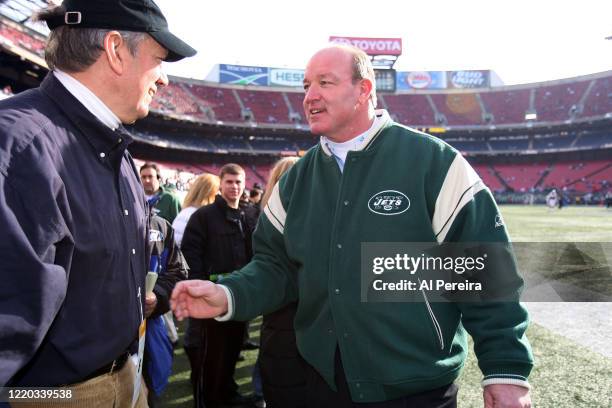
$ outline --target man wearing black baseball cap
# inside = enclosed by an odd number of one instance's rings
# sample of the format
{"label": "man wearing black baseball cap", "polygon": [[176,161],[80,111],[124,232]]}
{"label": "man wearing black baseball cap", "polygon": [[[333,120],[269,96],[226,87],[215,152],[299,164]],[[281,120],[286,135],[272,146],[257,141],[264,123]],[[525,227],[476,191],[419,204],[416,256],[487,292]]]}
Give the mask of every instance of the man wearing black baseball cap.
{"label": "man wearing black baseball cap", "polygon": [[[162,61],[176,61],[195,54],[195,50],[172,34],[160,9],[150,0],[66,0],[63,4],[42,11],[37,18],[47,22],[51,30],[44,56],[51,71],[40,86],[0,102],[0,226],[0,280],[0,345],[0,387],[70,387],[70,401],[76,406],[105,407],[148,406],[137,364],[130,363],[130,354],[142,358],[138,345],[145,326],[146,227],[148,215],[143,189],[133,162],[127,150],[132,137],[123,126],[146,116],[157,89],[169,83],[162,69]],[[42,407],[59,402],[46,399],[36,405]],[[156,300],[147,295],[147,304]]]}
{"label": "man wearing black baseball cap", "polygon": [[54,14],[44,18],[51,30],[64,25],[76,28],[93,28],[123,30],[148,33],[152,37],[161,45],[169,51],[165,61],[172,62],[195,55],[196,51],[169,31],[167,22],[158,6],[151,0],[65,0],[62,5]]}

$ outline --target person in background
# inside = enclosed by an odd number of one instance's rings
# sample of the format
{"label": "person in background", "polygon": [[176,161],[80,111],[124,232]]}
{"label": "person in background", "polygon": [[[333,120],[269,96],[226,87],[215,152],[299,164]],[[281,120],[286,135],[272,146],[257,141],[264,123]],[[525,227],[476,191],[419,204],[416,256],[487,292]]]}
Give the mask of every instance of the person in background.
{"label": "person in background", "polygon": [[149,224],[148,243],[150,258],[148,271],[157,273],[156,283],[151,293],[146,293],[145,300],[145,316],[147,320],[146,331],[145,354],[143,376],[148,389],[147,400],[150,408],[157,406],[159,397],[166,387],[171,373],[173,354],[173,346],[168,334],[167,324],[163,315],[169,311],[169,298],[176,283],[187,278],[189,268],[175,240],[174,232],[167,220],[152,214]]}
{"label": "person in background", "polygon": [[[256,222],[249,211],[240,207],[239,202],[244,189],[245,171],[239,165],[230,163],[221,167],[219,176],[220,180],[220,194],[216,196],[214,203],[200,208],[193,213],[188,222],[184,232],[181,248],[190,268],[190,276],[215,281],[222,279],[236,269],[248,263],[252,256],[251,236]],[[245,322],[219,322],[214,320],[189,319],[184,340],[185,350],[189,358],[192,370],[191,377],[196,405],[203,401],[207,408],[222,405],[238,405],[253,402],[252,398],[239,394],[237,385],[233,377],[246,329]]]}
{"label": "person in background", "polygon": [[[293,302],[274,312],[264,314],[260,335],[259,364],[263,386],[263,392],[267,408],[281,408],[285,407],[302,408],[307,408],[305,364],[297,348],[293,322],[297,308],[297,302]],[[273,189],[280,179],[297,161],[298,157],[285,157],[277,162],[270,172],[270,176],[261,203],[264,209],[269,201]]]}
{"label": "person in background", "polygon": [[[174,239],[177,245],[180,247],[184,230],[191,215],[201,206],[211,204],[214,200],[219,188],[219,180],[218,176],[206,173],[195,178],[191,184],[191,187],[183,202],[183,208],[176,217],[172,225],[174,232]],[[162,316],[164,321],[171,341],[173,346],[177,346],[179,338],[173,315],[170,310]]]}
{"label": "person in background", "polygon": [[180,200],[172,192],[161,184],[161,174],[157,165],[153,163],[147,162],[140,167],[140,177],[145,191],[146,197],[152,212],[157,215],[165,219],[172,224],[175,218],[181,210]]}
{"label": "person in background", "polygon": [[[51,30],[45,49],[45,58],[50,71],[40,86],[0,102],[0,251],[3,255],[0,259],[0,387],[48,387],[71,386],[74,398],[69,402],[75,406],[102,407],[146,407],[145,389],[140,376],[128,356],[137,344],[144,321],[148,210],[136,167],[127,149],[133,138],[124,126],[145,117],[157,91],[169,83],[162,69],[162,61],[176,61],[195,54],[195,50],[169,32],[167,22],[158,6],[151,0],[114,0],[110,1],[66,0],[59,6],[51,6],[37,15]],[[48,400],[35,403],[37,407],[57,406],[57,401]]]}
{"label": "person in background", "polygon": [[553,209],[557,208],[558,202],[559,200],[559,196],[556,189],[552,189],[546,196],[546,203],[549,209]]}
{"label": "person in background", "polygon": [[259,184],[260,183],[255,183],[251,189],[249,193],[249,200],[256,213],[256,216],[258,219],[261,211],[261,200],[264,192]]}
{"label": "person in background", "polygon": [[239,205],[242,209],[243,208],[251,207],[252,205],[249,199],[250,194],[249,190],[245,189],[242,194],[239,201]]}
{"label": "person in background", "polygon": [[194,179],[184,200],[182,206],[183,209],[179,212],[172,224],[174,230],[175,240],[179,246],[181,245],[183,234],[190,217],[200,207],[213,203],[219,190],[219,177],[212,174],[206,173],[200,175]]}

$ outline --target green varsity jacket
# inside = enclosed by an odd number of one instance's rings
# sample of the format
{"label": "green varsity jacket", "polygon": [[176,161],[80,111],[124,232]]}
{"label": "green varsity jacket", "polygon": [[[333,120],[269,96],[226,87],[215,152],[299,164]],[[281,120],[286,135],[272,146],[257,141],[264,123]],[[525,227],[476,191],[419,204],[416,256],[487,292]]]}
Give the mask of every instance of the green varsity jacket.
{"label": "green varsity jacket", "polygon": [[[360,254],[362,242],[469,242],[484,241],[507,242],[508,236],[490,192],[458,151],[438,139],[392,122],[385,111],[377,111],[377,119],[361,150],[349,152],[342,172],[327,147],[320,143],[308,151],[276,185],[254,233],[254,257],[251,263],[220,281],[230,292],[232,319],[245,320],[273,311],[290,301],[299,300],[295,326],[299,352],[334,388],[334,352],[339,349],[352,399],[356,402],[385,401],[443,386],[457,379],[467,353],[467,331],[472,337],[485,384],[498,382],[525,385],[533,363],[532,353],[525,333],[528,323],[527,311],[518,302],[476,303],[361,303]],[[375,209],[372,198],[385,191],[399,192],[410,201],[408,208],[391,215]]]}

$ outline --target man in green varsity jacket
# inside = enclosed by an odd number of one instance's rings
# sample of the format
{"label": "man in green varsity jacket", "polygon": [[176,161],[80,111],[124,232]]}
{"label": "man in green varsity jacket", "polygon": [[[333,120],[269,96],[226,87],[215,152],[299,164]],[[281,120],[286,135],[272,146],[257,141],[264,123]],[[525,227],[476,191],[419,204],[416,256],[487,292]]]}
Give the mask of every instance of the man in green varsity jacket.
{"label": "man in green varsity jacket", "polygon": [[[291,301],[299,300],[295,326],[299,351],[309,365],[309,406],[350,407],[369,402],[368,407],[455,407],[457,388],[453,385],[464,363],[467,350],[466,330],[474,339],[475,351],[482,371],[485,407],[522,408],[531,406],[527,379],[534,361],[525,333],[528,323],[527,311],[517,302],[379,303],[361,302],[360,256],[362,242],[508,242],[507,232],[489,190],[462,156],[446,143],[393,122],[384,110],[377,110],[373,68],[367,56],[355,47],[335,46],[318,51],[310,60],[304,76],[304,108],[313,134],[322,135],[319,144],[308,151],[274,188],[254,235],[254,257],[251,263],[216,284],[203,281],[180,281],[172,295],[173,308],[178,318],[190,317],[245,320],[276,310]],[[373,198],[388,191],[408,199],[393,212],[377,209]]]}
{"label": "man in green varsity jacket", "polygon": [[179,199],[170,191],[161,184],[161,174],[159,169],[155,163],[147,162],[140,167],[140,175],[147,201],[153,213],[165,219],[171,224],[181,210],[181,205]]}

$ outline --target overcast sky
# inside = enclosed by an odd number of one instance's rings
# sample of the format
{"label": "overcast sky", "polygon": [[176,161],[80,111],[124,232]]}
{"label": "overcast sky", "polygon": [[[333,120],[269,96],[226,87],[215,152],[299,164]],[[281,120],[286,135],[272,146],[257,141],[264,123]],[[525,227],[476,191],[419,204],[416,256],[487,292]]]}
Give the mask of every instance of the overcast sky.
{"label": "overcast sky", "polygon": [[297,68],[303,68],[311,55],[326,44],[330,35],[379,38],[398,37],[403,40],[403,52],[395,66],[399,70],[437,70],[490,69],[496,71],[506,85],[557,79],[604,71],[612,69],[612,41],[604,38],[612,35],[612,1],[608,0],[515,0],[511,1],[481,0],[376,1],[348,0],[315,0],[307,1],[285,0],[236,1],[172,0],[156,0],[168,19],[172,31],[199,51],[192,59],[166,65],[167,73],[179,76],[204,79],[214,65],[220,63]]}

